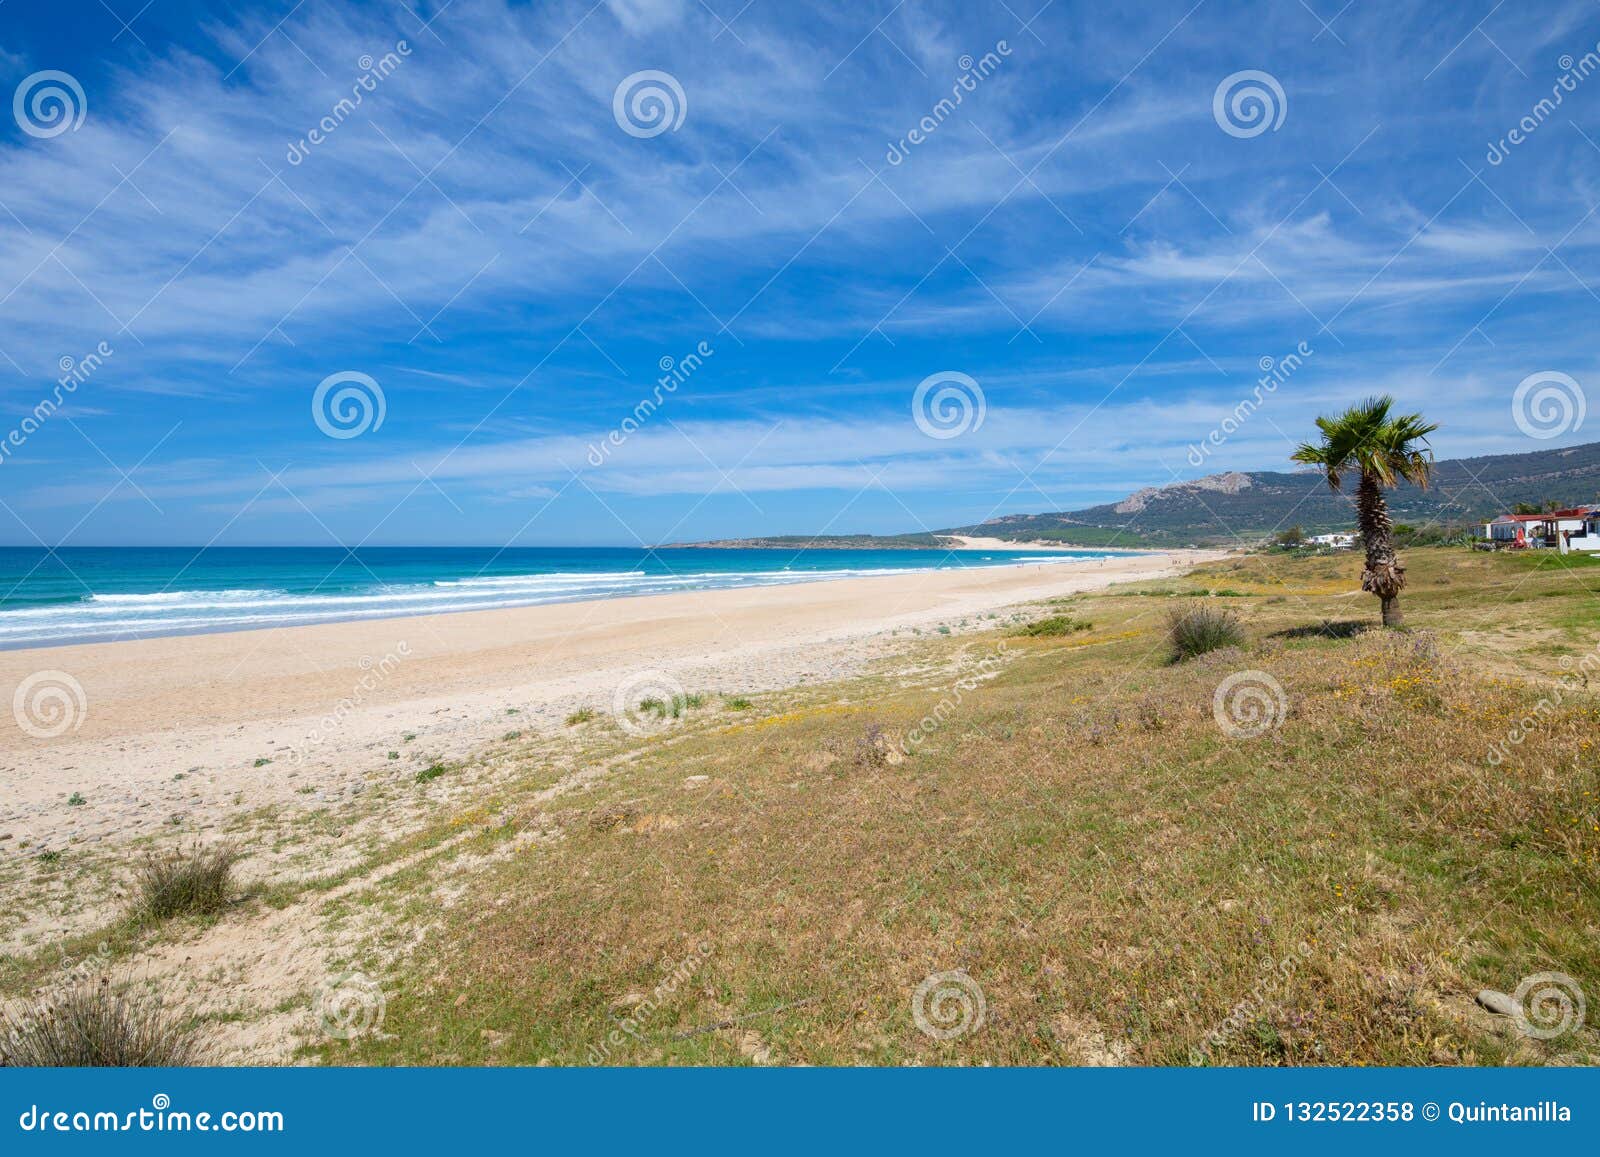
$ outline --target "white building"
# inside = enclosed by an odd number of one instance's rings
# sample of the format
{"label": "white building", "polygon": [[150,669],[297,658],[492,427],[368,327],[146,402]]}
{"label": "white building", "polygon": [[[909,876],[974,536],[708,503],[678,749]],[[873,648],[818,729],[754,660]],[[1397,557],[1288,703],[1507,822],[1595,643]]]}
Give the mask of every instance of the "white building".
{"label": "white building", "polygon": [[1569,551],[1600,551],[1600,509],[1583,511],[1580,528],[1568,534],[1563,534],[1560,539],[1560,548],[1563,554]]}
{"label": "white building", "polygon": [[1352,549],[1358,540],[1358,535],[1354,533],[1331,533],[1307,537],[1305,541],[1314,545],[1339,550]]}
{"label": "white building", "polygon": [[1542,513],[1501,515],[1484,526],[1484,538],[1500,545],[1515,548],[1556,548],[1564,553],[1569,550],[1600,551],[1600,509],[1572,508]]}

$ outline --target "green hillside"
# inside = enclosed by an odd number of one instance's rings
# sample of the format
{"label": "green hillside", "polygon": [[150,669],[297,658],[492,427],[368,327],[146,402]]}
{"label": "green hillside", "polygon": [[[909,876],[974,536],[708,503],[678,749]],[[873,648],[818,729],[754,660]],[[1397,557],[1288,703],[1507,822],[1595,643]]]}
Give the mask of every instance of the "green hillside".
{"label": "green hillside", "polygon": [[[1352,529],[1354,521],[1349,495],[1332,494],[1317,474],[1267,471],[1229,473],[1137,492],[1121,502],[1076,511],[1004,516],[952,531],[1021,540],[1054,539],[1086,545],[1182,545],[1255,540],[1296,524],[1310,533]],[[1391,493],[1389,500],[1394,521],[1418,527],[1455,527],[1482,521],[1521,503],[1578,504],[1600,500],[1600,442],[1582,446],[1437,462],[1434,485],[1426,492],[1404,485]]]}

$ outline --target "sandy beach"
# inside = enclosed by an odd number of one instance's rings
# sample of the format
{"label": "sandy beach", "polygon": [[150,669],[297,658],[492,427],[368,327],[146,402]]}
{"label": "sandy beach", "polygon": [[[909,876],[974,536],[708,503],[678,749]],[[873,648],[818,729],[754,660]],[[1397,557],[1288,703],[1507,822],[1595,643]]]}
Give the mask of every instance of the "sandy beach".
{"label": "sandy beach", "polygon": [[[951,627],[1006,606],[1135,579],[1165,576],[1212,554],[1184,551],[999,568],[947,571],[521,608],[17,651],[0,654],[0,683],[10,694],[32,677],[49,685],[64,674],[82,688],[81,706],[68,705],[73,726],[51,738],[14,724],[0,730],[0,769],[9,784],[0,814],[0,853],[54,848],[76,841],[124,841],[165,829],[204,831],[240,807],[317,807],[360,786],[369,772],[394,768],[388,753],[405,744],[407,759],[457,759],[514,725],[549,729],[579,707],[608,714],[620,687],[661,677],[693,691],[736,693],[769,690],[855,673],[914,631]],[[69,806],[74,791],[89,802]]]}

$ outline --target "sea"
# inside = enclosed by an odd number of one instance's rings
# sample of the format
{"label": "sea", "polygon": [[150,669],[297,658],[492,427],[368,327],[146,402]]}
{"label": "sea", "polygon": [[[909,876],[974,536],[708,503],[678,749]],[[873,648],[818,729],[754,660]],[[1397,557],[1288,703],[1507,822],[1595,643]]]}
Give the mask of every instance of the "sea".
{"label": "sea", "polygon": [[1100,551],[797,550],[696,548],[487,548],[81,547],[41,548],[0,547],[0,650],[571,602],[686,591],[781,585],[840,578],[1039,563],[1070,566],[1109,555]]}

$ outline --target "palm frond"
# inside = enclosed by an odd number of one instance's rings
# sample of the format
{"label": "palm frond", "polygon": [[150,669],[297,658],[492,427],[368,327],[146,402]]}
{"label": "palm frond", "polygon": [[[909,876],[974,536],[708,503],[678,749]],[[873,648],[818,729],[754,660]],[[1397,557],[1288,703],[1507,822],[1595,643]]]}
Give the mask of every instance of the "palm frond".
{"label": "palm frond", "polygon": [[1403,479],[1426,489],[1431,477],[1432,451],[1427,445],[1427,436],[1439,428],[1437,424],[1425,422],[1421,414],[1393,415],[1394,399],[1386,394],[1367,397],[1339,415],[1317,417],[1316,424],[1322,436],[1320,443],[1302,443],[1291,456],[1291,460],[1321,468],[1332,490],[1339,491],[1344,473],[1353,470],[1385,487],[1393,487]]}

